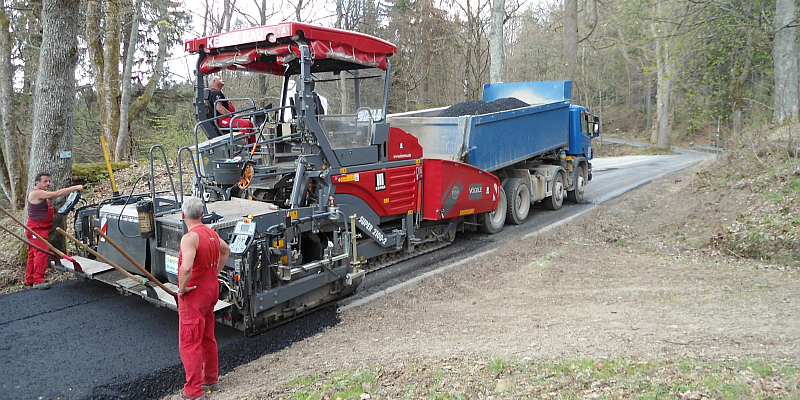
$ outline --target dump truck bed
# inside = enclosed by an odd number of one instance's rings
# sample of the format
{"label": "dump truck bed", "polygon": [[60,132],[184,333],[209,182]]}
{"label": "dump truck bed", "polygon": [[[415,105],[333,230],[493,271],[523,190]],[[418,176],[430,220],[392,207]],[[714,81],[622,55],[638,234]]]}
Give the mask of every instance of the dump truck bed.
{"label": "dump truck bed", "polygon": [[566,147],[568,142],[571,85],[562,81],[548,82],[527,82],[485,85],[483,100],[488,102],[503,98],[513,97],[532,105],[526,107],[480,115],[453,117],[438,117],[445,108],[440,108],[388,115],[387,119],[391,126],[402,129],[416,137],[425,151],[423,157],[460,161],[491,172],[535,157],[557,148]]}

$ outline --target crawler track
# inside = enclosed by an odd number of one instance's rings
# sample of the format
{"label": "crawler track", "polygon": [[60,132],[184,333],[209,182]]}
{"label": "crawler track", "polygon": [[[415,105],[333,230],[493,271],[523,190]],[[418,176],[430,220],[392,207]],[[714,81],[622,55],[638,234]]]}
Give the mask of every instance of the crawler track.
{"label": "crawler track", "polygon": [[368,274],[401,262],[445,247],[453,243],[453,241],[441,240],[442,241],[429,242],[414,246],[413,250],[409,252],[404,249],[388,254],[377,257],[370,258],[362,265],[362,269]]}

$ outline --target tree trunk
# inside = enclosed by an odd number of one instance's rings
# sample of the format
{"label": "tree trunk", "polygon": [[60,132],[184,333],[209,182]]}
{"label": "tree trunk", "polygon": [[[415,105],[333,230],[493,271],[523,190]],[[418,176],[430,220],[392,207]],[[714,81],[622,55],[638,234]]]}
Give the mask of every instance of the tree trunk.
{"label": "tree trunk", "polygon": [[657,103],[656,116],[657,120],[656,129],[650,143],[659,149],[667,149],[669,140],[672,133],[671,96],[673,73],[674,68],[670,56],[669,47],[664,44],[664,40],[657,40],[658,51],[657,52]]}
{"label": "tree trunk", "polygon": [[795,16],[797,9],[797,0],[776,0],[775,32],[773,48],[773,57],[775,81],[774,90],[774,104],[773,123],[780,125],[798,119],[798,49],[796,43],[797,28]]}
{"label": "tree trunk", "polygon": [[[667,32],[668,22],[661,22],[653,26],[652,31],[655,36],[657,75],[657,91],[656,98],[657,102],[656,115],[656,125],[651,136],[651,143],[655,148],[662,149],[667,149],[672,132],[671,98],[672,84],[674,77],[674,66],[671,57],[672,40],[676,40]],[[660,21],[666,21],[668,12],[663,6],[661,2],[656,2],[656,14]]]}
{"label": "tree trunk", "polygon": [[[158,85],[162,78],[166,56],[168,42],[169,26],[167,22],[169,15],[166,1],[162,1],[158,2],[159,18],[158,24],[159,34],[158,50],[154,67],[153,74],[150,78],[143,92],[130,107],[126,112],[128,121],[134,120],[143,109],[149,104]],[[130,137],[128,133],[123,139],[121,132],[116,144],[115,159],[118,162],[129,155],[130,149],[128,146],[130,143]],[[122,115],[122,109],[119,114]]]}
{"label": "tree trunk", "polygon": [[645,87],[645,104],[646,124],[644,132],[650,132],[652,129],[652,78],[648,75],[644,75]]}
{"label": "tree trunk", "polygon": [[[268,101],[268,79],[267,74],[257,74],[258,93],[259,93],[262,100],[261,106],[264,107]],[[268,17],[266,8],[267,6],[267,0],[261,0],[260,9],[260,26],[265,26],[267,23],[267,17]],[[337,1],[337,20],[341,19],[338,15],[340,7],[340,1]],[[278,106],[279,101],[273,105]],[[272,16],[273,14],[268,15]]]}
{"label": "tree trunk", "polygon": [[[743,132],[743,122],[742,118],[743,112],[743,97],[744,87],[749,77],[753,54],[752,37],[748,34],[746,40],[746,47],[745,51],[739,52],[740,56],[745,58],[740,71],[738,60],[731,70],[732,85],[733,85],[731,92],[733,115],[733,134],[738,137]],[[717,146],[721,145],[718,142]]]}
{"label": "tree trunk", "polygon": [[104,98],[106,98],[103,76],[104,66],[105,62],[103,50],[103,37],[101,24],[102,4],[102,0],[87,0],[86,15],[85,34],[88,46],[89,59],[95,81],[95,88],[97,93],[99,114],[102,116],[106,114]]}
{"label": "tree trunk", "polygon": [[[11,63],[11,58],[12,40],[10,30],[10,23],[4,7],[0,7],[0,120],[3,124],[0,127],[0,135],[2,135],[4,140],[3,146],[0,150],[0,156],[2,162],[0,170],[0,188],[7,199],[12,199],[13,196],[8,171],[3,153],[8,153],[7,146],[5,140],[9,133],[13,131],[14,116],[12,112],[13,102],[13,88],[12,84],[13,74],[13,66]],[[14,201],[11,201],[12,207],[15,208]]]}
{"label": "tree trunk", "polygon": [[38,63],[41,46],[41,34],[29,34],[34,32],[39,33],[42,31],[40,14],[41,1],[37,2],[28,2],[27,4],[33,6],[30,14],[25,13],[30,17],[25,19],[25,28],[19,27],[17,32],[24,31],[28,33],[26,38],[18,43],[18,47],[19,61],[23,64],[22,69],[22,89],[21,93],[31,99],[38,68]]}
{"label": "tree trunk", "polygon": [[126,47],[126,56],[125,65],[122,83],[122,93],[120,105],[120,115],[119,132],[116,144],[114,162],[120,162],[122,158],[128,156],[129,146],[129,123],[128,112],[130,108],[131,100],[131,81],[134,55],[136,44],[138,40],[138,32],[139,12],[135,0],[131,7],[132,13],[131,26],[128,44]]}
{"label": "tree trunk", "polygon": [[491,30],[489,43],[490,47],[490,83],[499,83],[504,81],[504,65],[505,65],[503,28],[505,13],[505,0],[493,0],[493,4],[491,12]]}
{"label": "tree trunk", "polygon": [[302,10],[304,6],[303,1],[304,0],[297,0],[297,3],[295,9],[295,13],[296,21],[298,22],[302,22],[301,13]]}
{"label": "tree trunk", "polygon": [[235,0],[224,0],[224,24],[223,26],[225,31],[230,31],[231,20],[235,4]]}
{"label": "tree trunk", "polygon": [[24,139],[18,132],[15,120],[13,98],[13,80],[14,68],[11,62],[12,38],[9,29],[10,22],[4,10],[0,10],[0,116],[2,123],[3,148],[2,150],[3,162],[0,179],[3,191],[10,203],[13,210],[21,210],[25,204],[25,186],[26,180],[24,164],[20,156]]}
{"label": "tree trunk", "polygon": [[205,5],[203,17],[203,26],[202,35],[203,37],[208,36],[208,26],[210,22],[209,20],[211,17],[211,11],[209,1],[213,1],[211,0],[205,0]]}
{"label": "tree trunk", "polygon": [[562,59],[561,80],[574,80],[577,61],[578,27],[577,22],[577,0],[564,0],[564,19],[562,37]]}
{"label": "tree trunk", "polygon": [[[93,73],[98,100],[98,104],[101,120],[102,133],[108,143],[116,143],[119,132],[120,116],[120,79],[119,62],[120,64],[121,0],[89,0],[87,4],[86,27],[86,37],[88,42],[89,58]],[[103,30],[100,21],[102,16],[105,16],[105,26]]]}
{"label": "tree trunk", "polygon": [[104,103],[105,113],[102,117],[103,134],[106,139],[107,143],[116,143],[119,131],[120,111],[119,107],[120,87],[120,75],[119,66],[120,62],[121,20],[121,2],[116,0],[108,0],[106,4],[106,28],[104,37],[103,50],[105,61],[103,71],[103,90],[105,94],[104,98],[98,98],[99,102]]}
{"label": "tree trunk", "polygon": [[[77,38],[80,0],[44,0],[42,6],[42,23],[43,29],[41,53],[33,101],[33,111],[32,134],[28,175],[28,188],[33,185],[33,179],[37,173],[46,172],[51,173],[53,189],[58,189],[70,186],[72,182],[72,143],[75,96],[75,68],[78,58]],[[56,215],[55,226],[65,226],[63,217]],[[63,248],[63,239],[59,234],[51,237]]]}

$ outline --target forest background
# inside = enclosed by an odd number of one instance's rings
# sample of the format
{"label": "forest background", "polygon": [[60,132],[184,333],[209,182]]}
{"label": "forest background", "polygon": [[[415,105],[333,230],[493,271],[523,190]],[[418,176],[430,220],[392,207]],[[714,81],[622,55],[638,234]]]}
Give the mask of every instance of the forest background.
{"label": "forest background", "polygon": [[[53,175],[53,187],[67,187],[72,179],[72,164],[103,161],[102,137],[114,161],[133,161],[145,157],[151,145],[159,143],[171,152],[193,141],[193,85],[186,74],[195,61],[178,47],[185,39],[293,19],[367,33],[395,43],[400,51],[392,57],[391,113],[448,105],[480,98],[484,83],[568,79],[573,80],[573,102],[587,106],[602,118],[604,131],[648,140],[661,150],[678,140],[723,147],[732,140],[739,142],[746,126],[780,127],[798,119],[798,48],[797,0],[571,0],[540,2],[529,0],[237,0],[177,2],[168,0],[3,0],[0,16],[0,111],[2,142],[0,150],[0,202],[19,211],[36,172],[48,169]],[[252,97],[258,106],[279,103],[280,78],[247,73],[223,74],[228,97]]]}

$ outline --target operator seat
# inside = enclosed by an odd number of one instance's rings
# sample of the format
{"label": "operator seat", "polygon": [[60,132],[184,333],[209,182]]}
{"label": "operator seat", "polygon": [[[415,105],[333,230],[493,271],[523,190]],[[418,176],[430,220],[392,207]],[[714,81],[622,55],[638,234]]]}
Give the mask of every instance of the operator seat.
{"label": "operator seat", "polygon": [[[199,120],[200,119],[208,120],[214,117],[213,108],[210,101],[210,88],[203,88],[203,102],[202,106],[206,109],[203,109],[198,110],[201,114],[197,116]],[[222,135],[216,123],[212,121],[201,122],[201,127],[209,140]],[[205,111],[205,115],[202,115],[202,111]]]}

